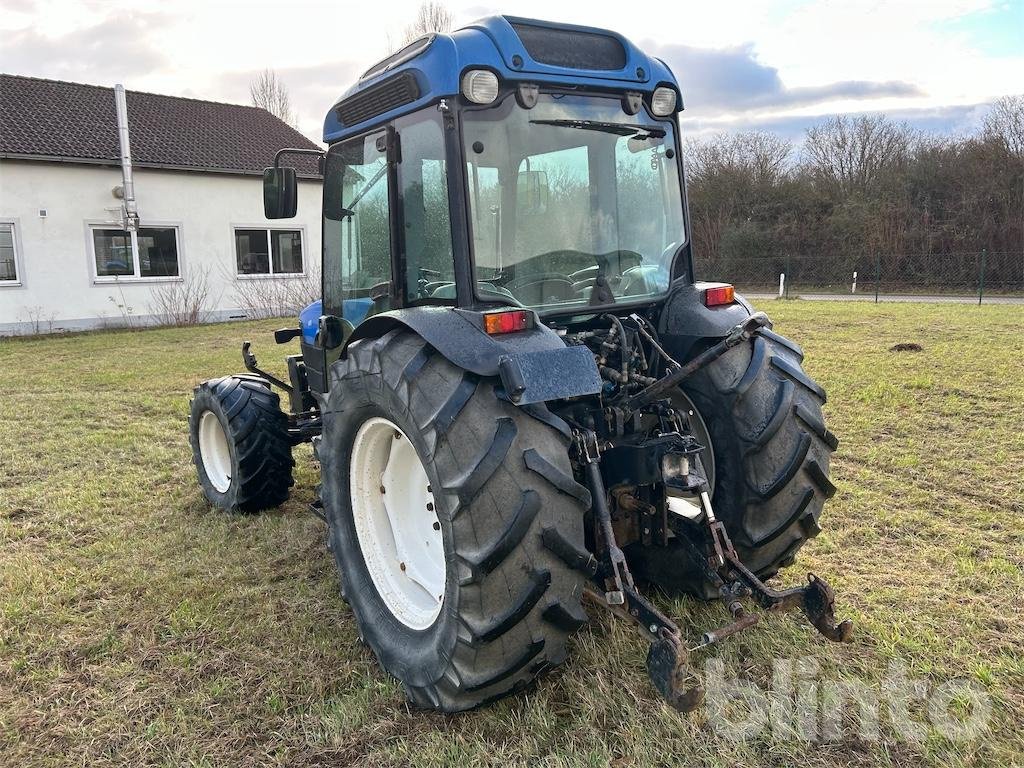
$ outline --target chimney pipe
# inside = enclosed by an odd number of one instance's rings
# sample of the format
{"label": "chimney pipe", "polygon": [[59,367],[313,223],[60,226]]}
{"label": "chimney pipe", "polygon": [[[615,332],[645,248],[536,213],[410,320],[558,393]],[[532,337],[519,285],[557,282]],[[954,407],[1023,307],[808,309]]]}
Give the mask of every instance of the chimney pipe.
{"label": "chimney pipe", "polygon": [[130,232],[136,232],[138,225],[138,214],[135,195],[132,166],[125,90],[123,84],[116,84],[114,89],[120,152],[120,157],[123,179],[123,216],[125,229]]}

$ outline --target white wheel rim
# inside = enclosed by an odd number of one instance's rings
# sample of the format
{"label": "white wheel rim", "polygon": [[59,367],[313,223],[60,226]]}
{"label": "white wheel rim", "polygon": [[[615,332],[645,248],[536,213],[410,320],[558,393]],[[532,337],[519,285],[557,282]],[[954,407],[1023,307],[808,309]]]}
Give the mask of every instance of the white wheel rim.
{"label": "white wheel rim", "polygon": [[412,443],[401,429],[385,418],[371,417],[359,428],[352,447],[350,469],[350,494],[355,530],[367,569],[376,589],[394,617],[411,629],[424,629],[430,626],[440,613],[447,580],[443,540],[427,473]]}
{"label": "white wheel rim", "polygon": [[232,466],[231,455],[226,435],[219,419],[216,414],[208,410],[201,415],[199,427],[199,446],[205,472],[211,483],[218,492],[223,493],[230,487]]}

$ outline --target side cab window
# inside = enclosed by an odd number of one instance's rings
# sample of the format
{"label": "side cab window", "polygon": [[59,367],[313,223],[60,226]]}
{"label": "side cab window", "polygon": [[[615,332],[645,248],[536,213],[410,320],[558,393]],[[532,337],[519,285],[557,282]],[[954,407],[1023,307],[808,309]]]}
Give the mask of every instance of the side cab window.
{"label": "side cab window", "polygon": [[[399,292],[406,304],[455,302],[455,278],[444,137],[435,107],[395,122],[401,158],[393,174],[389,173],[386,147],[387,131],[380,131],[334,145],[327,154],[324,182],[324,312],[342,317],[355,326],[367,317],[392,308],[393,264],[399,264],[404,274],[398,276]],[[391,221],[398,220],[400,259],[392,259]],[[389,183],[397,183],[397,195],[389,195]],[[391,200],[400,200],[400,210],[391,210]]]}
{"label": "side cab window", "polygon": [[355,326],[368,316],[390,308],[388,284],[392,281],[390,226],[391,213],[389,204],[387,159],[384,144],[385,133],[381,131],[336,145],[328,152],[324,180],[324,268],[324,313],[342,316]]}
{"label": "side cab window", "polygon": [[455,302],[455,279],[444,138],[442,127],[435,108],[429,106],[425,111],[396,122],[401,146],[401,162],[398,167],[398,179],[402,203],[405,276],[405,294],[410,305],[422,300]]}

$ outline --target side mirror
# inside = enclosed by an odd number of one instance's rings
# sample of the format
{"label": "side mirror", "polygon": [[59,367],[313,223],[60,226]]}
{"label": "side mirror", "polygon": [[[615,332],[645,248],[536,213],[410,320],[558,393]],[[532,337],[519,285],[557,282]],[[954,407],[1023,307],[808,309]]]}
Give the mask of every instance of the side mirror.
{"label": "side mirror", "polygon": [[517,199],[517,210],[518,214],[532,215],[543,214],[547,210],[550,194],[547,176],[545,171],[537,171],[527,170],[518,172],[516,189]]}
{"label": "side mirror", "polygon": [[353,330],[352,324],[343,318],[332,315],[324,315],[319,318],[316,339],[316,345],[325,350],[331,350],[341,346]]}
{"label": "side mirror", "polygon": [[293,218],[296,214],[297,208],[297,181],[295,168],[287,167],[273,167],[264,169],[263,176],[264,209],[266,218],[271,219]]}

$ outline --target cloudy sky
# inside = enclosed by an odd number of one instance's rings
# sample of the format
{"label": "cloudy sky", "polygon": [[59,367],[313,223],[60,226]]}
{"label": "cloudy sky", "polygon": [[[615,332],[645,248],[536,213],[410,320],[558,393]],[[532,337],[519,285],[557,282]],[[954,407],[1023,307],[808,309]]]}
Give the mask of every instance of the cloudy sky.
{"label": "cloudy sky", "polygon": [[[612,28],[668,62],[680,80],[686,105],[685,124],[691,134],[765,127],[797,138],[808,125],[838,112],[881,112],[929,130],[954,133],[972,130],[994,97],[1024,91],[1024,0],[764,0],[667,3],[513,0],[496,5],[448,2],[458,25],[495,12]],[[322,117],[335,98],[367,66],[388,53],[417,9],[418,0],[377,2],[226,2],[222,0],[137,0],[127,3],[99,0],[2,0],[0,18],[0,72],[110,85],[120,81],[131,89],[247,104],[249,81],[264,67],[274,68],[289,87],[302,131],[319,140]]]}

